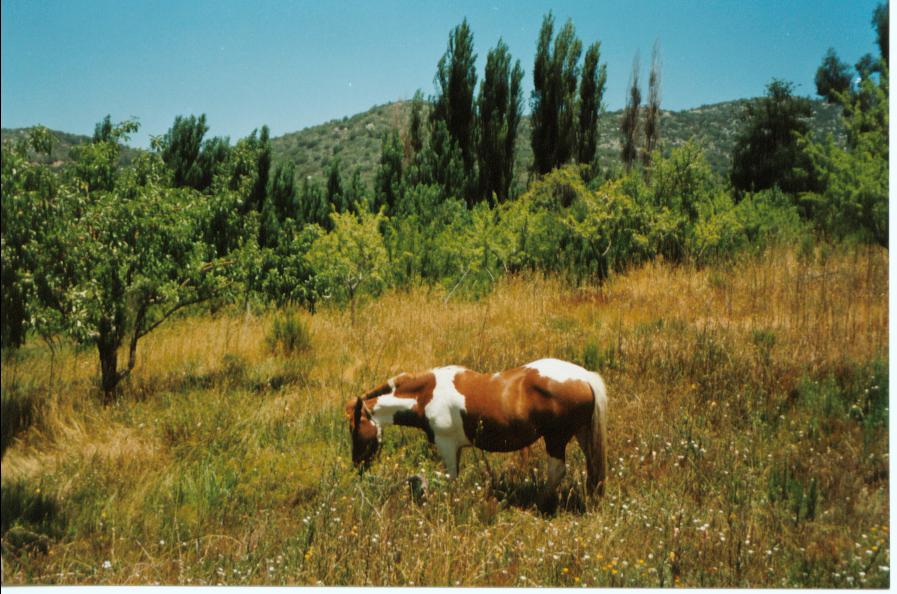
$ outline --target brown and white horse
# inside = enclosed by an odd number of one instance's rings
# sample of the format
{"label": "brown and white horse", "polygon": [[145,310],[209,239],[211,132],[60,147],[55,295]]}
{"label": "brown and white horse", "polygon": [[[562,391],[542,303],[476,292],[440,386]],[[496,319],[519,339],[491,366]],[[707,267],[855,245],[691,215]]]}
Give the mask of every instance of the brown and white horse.
{"label": "brown and white horse", "polygon": [[506,452],[521,449],[543,438],[549,456],[547,489],[552,493],[565,475],[565,451],[568,442],[575,436],[586,457],[588,491],[603,494],[607,469],[607,400],[604,382],[598,374],[571,363],[555,359],[541,359],[516,368],[493,374],[484,374],[456,366],[443,367],[416,374],[403,373],[364,395],[348,402],[346,408],[352,439],[352,455],[355,466],[368,466],[381,445],[383,428],[393,424],[421,428],[435,445],[443,460],[450,478],[457,476],[460,448],[472,446],[491,452]]}

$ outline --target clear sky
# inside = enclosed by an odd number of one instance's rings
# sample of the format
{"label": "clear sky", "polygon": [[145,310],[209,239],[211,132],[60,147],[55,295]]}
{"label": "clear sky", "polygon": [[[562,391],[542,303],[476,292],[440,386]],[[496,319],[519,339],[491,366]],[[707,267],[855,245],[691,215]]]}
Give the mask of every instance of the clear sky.
{"label": "clear sky", "polygon": [[374,105],[411,97],[418,88],[431,95],[436,63],[446,48],[449,30],[467,16],[474,34],[480,78],[488,49],[502,37],[523,66],[528,100],[536,38],[543,14],[552,9],[559,24],[571,17],[585,46],[597,39],[602,43],[602,60],[608,64],[607,108],[618,109],[623,103],[634,54],[639,51],[645,73],[655,39],[659,40],[662,63],[662,108],[678,110],[720,101],[761,95],[772,76],[795,82],[798,94],[815,95],[814,74],[827,48],[834,47],[841,59],[852,65],[865,52],[877,53],[871,17],[878,0],[655,0],[551,2],[485,0],[480,2],[281,0],[2,0],[2,127],[21,127],[40,123],[59,130],[85,134],[108,112],[115,121],[136,115],[142,127],[131,143],[147,147],[149,136],[165,133],[176,115],[207,113],[212,135],[227,135],[234,141],[266,123],[274,136],[366,110]]}

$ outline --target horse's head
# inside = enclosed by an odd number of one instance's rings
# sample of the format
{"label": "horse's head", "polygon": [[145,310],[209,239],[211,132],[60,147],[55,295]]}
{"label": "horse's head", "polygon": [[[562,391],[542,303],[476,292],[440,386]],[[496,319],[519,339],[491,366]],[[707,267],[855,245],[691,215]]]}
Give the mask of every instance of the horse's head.
{"label": "horse's head", "polygon": [[357,467],[366,468],[373,459],[380,446],[379,435],[379,430],[372,418],[371,412],[361,397],[348,401],[346,408],[346,414],[348,418],[352,440],[352,456],[353,464]]}

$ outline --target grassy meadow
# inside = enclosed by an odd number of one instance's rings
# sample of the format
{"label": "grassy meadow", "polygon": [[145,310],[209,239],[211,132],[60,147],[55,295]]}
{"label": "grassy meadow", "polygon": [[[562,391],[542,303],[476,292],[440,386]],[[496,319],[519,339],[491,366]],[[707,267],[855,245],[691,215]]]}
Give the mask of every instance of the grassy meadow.
{"label": "grassy meadow", "polygon": [[[102,405],[95,351],[33,341],[2,362],[4,448],[2,468],[3,584],[218,584],[544,586],[889,587],[888,364],[888,254],[883,248],[820,245],[814,248],[777,248],[704,269],[655,261],[610,278],[600,286],[573,287],[557,277],[534,275],[502,277],[488,295],[475,300],[436,287],[396,290],[348,309],[319,307],[317,312],[224,310],[182,317],[159,328],[140,343],[139,362],[114,405]],[[383,450],[369,473],[361,477],[351,468],[344,402],[396,373],[453,363],[491,372],[550,355],[576,362],[602,373],[609,390],[610,477],[605,498],[590,500],[583,495],[584,459],[574,440],[567,450],[568,471],[556,509],[535,504],[547,461],[541,443],[522,453],[488,454],[465,449],[457,482],[445,481],[440,460],[421,431],[388,428]],[[428,478],[429,495],[416,503],[405,480],[413,473]]]}

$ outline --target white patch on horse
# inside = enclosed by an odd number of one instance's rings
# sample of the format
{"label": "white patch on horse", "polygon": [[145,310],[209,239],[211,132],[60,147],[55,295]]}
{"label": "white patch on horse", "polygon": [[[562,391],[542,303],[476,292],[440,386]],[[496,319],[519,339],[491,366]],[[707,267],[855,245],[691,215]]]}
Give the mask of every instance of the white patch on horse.
{"label": "white patch on horse", "polygon": [[425,408],[425,415],[434,434],[434,440],[451,477],[455,477],[458,471],[457,464],[457,453],[459,448],[471,445],[464,432],[461,413],[467,410],[465,398],[457,389],[454,382],[455,376],[466,369],[458,366],[450,366],[432,370],[435,380],[432,398]]}
{"label": "white patch on horse", "polygon": [[541,359],[527,364],[523,367],[534,369],[542,376],[559,382],[563,382],[573,380],[579,380],[590,384],[596,374],[577,365],[569,362],[556,359]]}
{"label": "white patch on horse", "polygon": [[394,424],[394,418],[395,414],[402,411],[411,410],[418,401],[413,398],[405,398],[395,397],[394,392],[378,397],[372,411],[372,419],[378,427],[378,435],[381,427]]}

